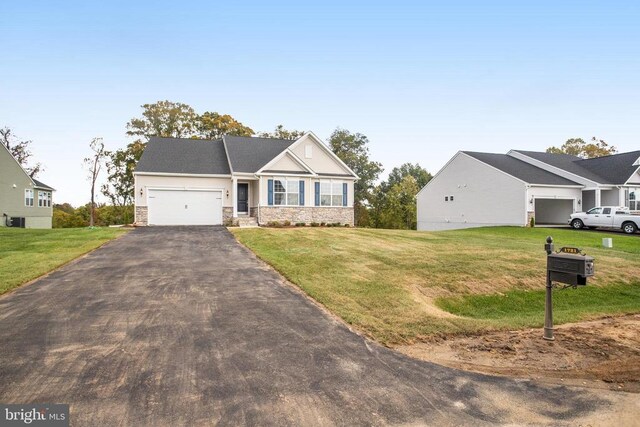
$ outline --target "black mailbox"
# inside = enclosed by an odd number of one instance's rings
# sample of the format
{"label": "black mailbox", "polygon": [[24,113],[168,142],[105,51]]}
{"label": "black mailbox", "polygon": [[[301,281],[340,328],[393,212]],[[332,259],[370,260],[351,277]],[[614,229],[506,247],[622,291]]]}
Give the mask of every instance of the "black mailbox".
{"label": "black mailbox", "polygon": [[552,253],[548,255],[547,262],[547,267],[550,280],[575,286],[587,284],[587,277],[594,276],[594,259],[590,256],[572,253]]}

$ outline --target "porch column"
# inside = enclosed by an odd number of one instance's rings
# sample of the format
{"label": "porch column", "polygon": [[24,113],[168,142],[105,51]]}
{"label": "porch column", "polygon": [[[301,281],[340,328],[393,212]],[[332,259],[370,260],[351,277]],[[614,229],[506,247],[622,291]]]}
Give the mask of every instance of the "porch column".
{"label": "porch column", "polygon": [[237,188],[237,178],[233,176],[232,181],[232,192],[231,192],[233,211],[233,218],[237,218],[238,214],[237,207],[238,209],[237,202],[237,194],[236,196]]}
{"label": "porch column", "polygon": [[623,187],[619,188],[619,206],[625,206],[626,204],[625,193],[625,189],[626,188]]}
{"label": "porch column", "polygon": [[595,205],[596,207],[601,206],[601,190],[600,188],[596,188],[595,191]]}

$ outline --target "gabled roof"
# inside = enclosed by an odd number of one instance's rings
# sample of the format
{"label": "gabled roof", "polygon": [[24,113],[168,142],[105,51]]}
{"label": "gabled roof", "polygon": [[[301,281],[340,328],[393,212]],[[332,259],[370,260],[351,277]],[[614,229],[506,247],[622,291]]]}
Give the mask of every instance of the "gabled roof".
{"label": "gabled roof", "polygon": [[147,144],[141,158],[136,167],[136,172],[175,173],[194,174],[229,175],[230,171],[224,146],[221,141],[152,137]]}
{"label": "gabled roof", "polygon": [[233,172],[250,173],[255,173],[294,143],[296,140],[287,140],[267,138],[251,137],[242,137],[225,135],[223,139],[231,165]]}
{"label": "gabled roof", "polygon": [[53,188],[34,178],[32,178],[36,188],[45,190],[56,191]]}
{"label": "gabled roof", "polygon": [[2,146],[9,157],[17,164],[20,169],[33,184],[34,188],[37,188],[45,190],[56,191],[55,189],[32,177],[26,172],[24,168],[12,154],[8,148],[4,144],[0,143],[0,146]]}
{"label": "gabled roof", "polygon": [[598,183],[603,184],[609,184],[622,185],[631,177],[637,168],[633,164],[640,156],[640,151],[636,151],[611,155],[590,159],[583,159],[572,155],[518,150],[513,150],[529,157]]}
{"label": "gabled roof", "polygon": [[631,152],[611,155],[590,159],[581,160],[577,162],[581,167],[603,178],[605,183],[621,185],[628,181],[638,168],[638,166],[633,164],[640,158],[640,150]]}
{"label": "gabled roof", "polygon": [[505,154],[500,154],[464,151],[462,152],[478,160],[521,180],[529,184],[548,185],[581,185],[579,184],[535,166]]}

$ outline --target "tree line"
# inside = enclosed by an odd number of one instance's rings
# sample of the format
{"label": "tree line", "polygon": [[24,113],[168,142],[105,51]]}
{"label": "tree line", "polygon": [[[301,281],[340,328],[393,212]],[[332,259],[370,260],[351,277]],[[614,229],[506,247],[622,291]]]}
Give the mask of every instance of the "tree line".
{"label": "tree line", "polygon": [[[281,123],[272,132],[257,132],[228,114],[208,111],[200,114],[187,104],[165,100],[142,105],[142,116],[130,119],[126,125],[126,134],[135,139],[124,147],[113,151],[106,150],[101,138],[94,138],[90,143],[91,154],[84,161],[90,183],[90,203],[75,209],[67,203],[54,205],[54,227],[74,227],[90,225],[129,224],[133,219],[134,189],[133,173],[148,141],[153,137],[203,139],[211,140],[220,139],[223,135],[246,136],[295,140],[304,135],[306,131],[286,129]],[[362,227],[401,229],[415,229],[417,224],[416,213],[416,195],[432,178],[431,174],[417,163],[406,163],[391,170],[386,180],[378,181],[384,171],[381,163],[370,159],[369,140],[366,135],[337,127],[326,142],[332,151],[360,177],[354,186],[354,208],[356,225]],[[588,143],[580,138],[572,138],[560,147],[548,147],[547,152],[569,154],[584,158],[589,158],[616,153],[616,148],[609,145],[603,140],[593,137]],[[31,141],[16,138],[11,129],[6,127],[0,130],[0,140],[33,178],[44,169],[41,163],[28,164],[32,154],[29,148]],[[111,203],[98,205],[95,200],[97,190]],[[97,189],[98,177],[104,170],[107,182]]]}

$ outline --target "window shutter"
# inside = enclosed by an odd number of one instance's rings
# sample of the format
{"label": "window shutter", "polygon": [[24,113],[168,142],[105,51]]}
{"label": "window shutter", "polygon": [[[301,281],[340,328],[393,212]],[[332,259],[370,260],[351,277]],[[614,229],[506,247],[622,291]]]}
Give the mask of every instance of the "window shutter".
{"label": "window shutter", "polygon": [[273,179],[269,179],[268,182],[268,205],[271,206],[273,205]]}
{"label": "window shutter", "polygon": [[305,187],[304,182],[305,181],[301,180],[299,182],[299,204],[300,206],[304,206],[305,204]]}
{"label": "window shutter", "polygon": [[315,206],[320,206],[320,182],[315,182]]}
{"label": "window shutter", "polygon": [[343,206],[347,207],[348,189],[348,185],[347,183],[343,183]]}

